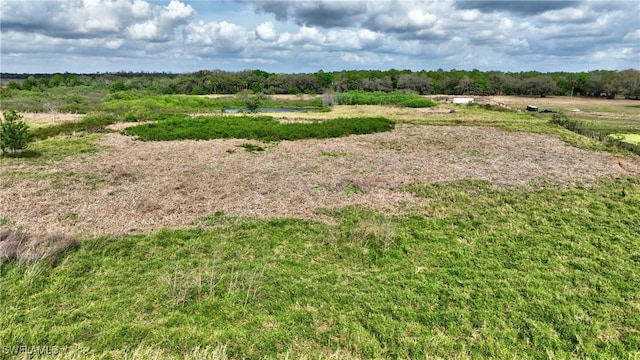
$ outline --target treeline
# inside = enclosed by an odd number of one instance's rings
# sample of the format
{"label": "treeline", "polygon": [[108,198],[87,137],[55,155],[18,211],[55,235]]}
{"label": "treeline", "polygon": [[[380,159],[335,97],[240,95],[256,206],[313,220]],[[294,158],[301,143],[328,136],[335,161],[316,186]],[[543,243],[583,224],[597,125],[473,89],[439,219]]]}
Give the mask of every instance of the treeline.
{"label": "treeline", "polygon": [[581,73],[555,72],[548,73],[534,72],[517,72],[450,70],[415,71],[390,69],[385,71],[371,70],[359,70],[289,74],[279,74],[258,70],[248,70],[236,72],[217,70],[210,71],[206,70],[185,74],[130,72],[95,74],[2,74],[3,91],[20,90],[36,91],[54,87],[87,86],[116,92],[131,90],[140,90],[155,94],[189,94],[193,95],[216,94],[234,94],[244,90],[268,94],[320,94],[328,91],[345,92],[350,90],[391,92],[398,90],[410,91],[424,95],[434,94],[461,95],[527,95],[540,96],[555,95],[605,97],[612,98],[622,96],[632,99],[640,99],[640,71],[633,69],[618,71],[601,70]]}

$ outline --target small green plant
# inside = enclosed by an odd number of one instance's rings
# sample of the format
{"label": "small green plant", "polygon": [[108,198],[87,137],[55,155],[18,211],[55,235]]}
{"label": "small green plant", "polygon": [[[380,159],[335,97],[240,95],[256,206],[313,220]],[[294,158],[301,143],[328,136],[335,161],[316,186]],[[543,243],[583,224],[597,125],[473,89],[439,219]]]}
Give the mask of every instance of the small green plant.
{"label": "small green plant", "polygon": [[7,154],[9,150],[12,156],[16,154],[19,150],[24,150],[33,139],[33,135],[26,124],[22,119],[23,117],[14,110],[10,110],[2,113],[4,118],[0,124],[0,146],[3,154]]}
{"label": "small green plant", "polygon": [[365,192],[357,185],[352,183],[348,183],[346,187],[345,192],[348,195],[355,194]]}
{"label": "small green plant", "polygon": [[324,151],[326,152],[322,152],[321,155],[329,157],[343,157],[347,155],[348,154],[344,152],[328,151]]}
{"label": "small green plant", "polygon": [[258,145],[250,143],[244,143],[238,146],[243,148],[248,152],[260,152],[265,151],[265,148],[262,147]]}

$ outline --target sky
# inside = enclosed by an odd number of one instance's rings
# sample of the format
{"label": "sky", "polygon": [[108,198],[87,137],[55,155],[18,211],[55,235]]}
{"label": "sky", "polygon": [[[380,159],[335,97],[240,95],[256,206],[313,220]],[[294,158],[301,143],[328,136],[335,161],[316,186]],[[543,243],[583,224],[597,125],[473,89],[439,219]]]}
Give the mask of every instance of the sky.
{"label": "sky", "polygon": [[540,71],[544,72],[640,69],[640,0],[576,1],[390,0],[361,1],[357,0],[304,0],[260,1],[230,0],[209,1],[199,0],[0,0],[0,72],[17,73],[48,73],[63,72],[84,73],[134,71],[183,73],[204,70],[236,71],[254,69],[278,73],[310,73],[318,71],[407,69],[411,70],[462,69],[496,70],[509,72]]}

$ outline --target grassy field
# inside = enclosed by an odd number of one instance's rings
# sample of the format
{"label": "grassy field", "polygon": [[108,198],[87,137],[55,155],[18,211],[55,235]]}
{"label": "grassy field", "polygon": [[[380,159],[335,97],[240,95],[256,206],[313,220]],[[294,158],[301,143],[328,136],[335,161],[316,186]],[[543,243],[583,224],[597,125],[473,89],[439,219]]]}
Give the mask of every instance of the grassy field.
{"label": "grassy field", "polygon": [[[503,103],[518,109],[524,109],[527,104],[533,104],[539,106],[540,110],[549,110],[564,113],[572,119],[579,121],[584,129],[604,135],[608,135],[617,133],[640,134],[640,103],[635,100],[608,99],[565,97],[533,98],[503,97],[496,97],[491,100]],[[546,115],[542,118],[550,117],[552,115]]]}
{"label": "grassy field", "polygon": [[[91,117],[74,125],[39,126],[42,137],[20,158],[0,158],[0,228],[23,227],[37,237],[39,232],[65,228],[81,245],[51,260],[27,264],[7,260],[0,268],[0,358],[31,358],[34,350],[48,350],[47,359],[120,359],[335,358],[339,359],[400,358],[453,359],[499,358],[536,359],[551,358],[640,359],[640,161],[637,156],[549,123],[547,118],[529,114],[441,104],[455,112],[427,113],[414,109],[377,106],[338,106],[328,113],[279,114],[275,119],[296,125],[336,118],[382,117],[400,124],[389,132],[332,139],[285,141],[258,152],[234,151],[237,146],[252,147],[243,140],[141,142],[117,133],[103,134],[105,123],[90,129]],[[87,226],[121,216],[152,222],[144,214],[164,214],[159,223],[171,223],[191,210],[189,223],[156,231],[87,231]],[[315,206],[309,216],[268,216],[279,209],[309,207],[305,194],[335,201],[336,206]],[[592,105],[592,112],[609,113],[609,120],[634,118],[624,107]],[[233,211],[244,206],[266,216],[241,216]],[[212,204],[217,210],[202,213],[187,205]],[[390,211],[362,204],[391,204],[390,199],[399,199]],[[225,116],[226,122],[260,118]],[[175,202],[175,207],[164,209],[163,198]],[[0,257],[7,248],[0,239]],[[103,207],[99,203],[122,198]],[[146,194],[159,196],[156,204]]]}

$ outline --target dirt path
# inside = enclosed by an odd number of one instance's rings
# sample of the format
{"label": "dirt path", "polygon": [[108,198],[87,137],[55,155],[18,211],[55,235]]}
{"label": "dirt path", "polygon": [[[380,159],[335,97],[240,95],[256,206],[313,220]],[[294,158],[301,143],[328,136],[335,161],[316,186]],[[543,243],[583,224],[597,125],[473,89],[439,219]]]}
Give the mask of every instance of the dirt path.
{"label": "dirt path", "polygon": [[587,182],[602,176],[621,174],[640,174],[640,158],[616,156],[573,148],[550,136],[511,132],[485,127],[408,126],[404,125],[392,132],[324,140],[310,140],[270,144],[264,152],[250,153],[239,147],[243,140],[184,141],[174,142],[140,142],[118,134],[105,134],[100,142],[111,150],[95,154],[88,154],[47,165],[3,165],[3,171],[15,173],[0,189],[0,217],[31,232],[48,233],[53,232],[89,236],[105,234],[144,233],[164,228],[185,228],[199,217],[210,215],[218,210],[230,215],[265,218],[286,216],[304,218],[319,218],[316,209],[358,205],[394,212],[408,204],[417,204],[420,200],[400,190],[403,186],[418,182],[439,182],[466,179],[485,179],[501,185],[524,186],[542,180],[563,184],[579,181]]}

